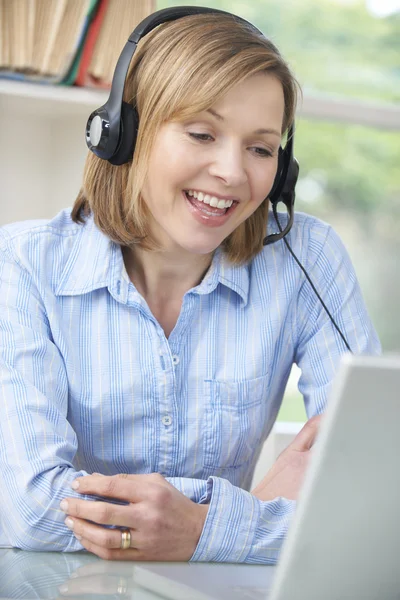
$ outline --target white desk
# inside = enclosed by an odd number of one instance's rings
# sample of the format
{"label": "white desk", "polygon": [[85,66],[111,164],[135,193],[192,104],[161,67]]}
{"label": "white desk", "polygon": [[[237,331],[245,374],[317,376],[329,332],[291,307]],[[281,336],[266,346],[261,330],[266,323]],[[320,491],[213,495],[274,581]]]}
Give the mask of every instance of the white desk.
{"label": "white desk", "polygon": [[135,600],[158,600],[165,598],[177,600],[264,600],[272,583],[275,567],[266,566],[206,563],[141,563],[104,561],[88,553],[45,553],[0,549],[0,598],[40,599],[71,598],[82,600],[120,598]]}

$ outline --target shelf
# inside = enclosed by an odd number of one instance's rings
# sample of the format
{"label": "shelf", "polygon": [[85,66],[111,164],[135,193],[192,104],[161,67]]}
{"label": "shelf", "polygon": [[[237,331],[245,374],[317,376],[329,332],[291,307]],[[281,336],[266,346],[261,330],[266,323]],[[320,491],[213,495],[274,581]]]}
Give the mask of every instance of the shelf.
{"label": "shelf", "polygon": [[21,112],[55,118],[82,114],[88,116],[90,111],[104,104],[108,97],[108,91],[68,86],[56,86],[3,79],[0,79],[0,98],[1,106],[15,114]]}
{"label": "shelf", "polygon": [[[63,86],[58,86],[0,79],[0,106],[17,115],[21,110],[25,113],[54,118],[76,115],[88,116],[92,110],[100,106],[106,102],[109,92],[105,90]],[[298,108],[298,115],[306,118],[356,124],[391,130],[400,130],[400,105],[358,101],[354,99],[304,91],[304,97]]]}

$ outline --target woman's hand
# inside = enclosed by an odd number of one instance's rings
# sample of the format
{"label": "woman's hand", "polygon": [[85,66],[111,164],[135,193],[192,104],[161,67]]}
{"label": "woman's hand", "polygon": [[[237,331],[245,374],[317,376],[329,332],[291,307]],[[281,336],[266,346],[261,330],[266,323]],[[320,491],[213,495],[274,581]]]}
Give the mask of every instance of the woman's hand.
{"label": "woman's hand", "polygon": [[270,470],[262,481],[254,489],[251,493],[261,500],[266,501],[279,497],[283,497],[289,499],[297,500],[311,456],[311,450],[316,438],[319,428],[321,419],[323,415],[317,415],[308,420],[289,446],[282,452]]}
{"label": "woman's hand", "polygon": [[[61,509],[67,513],[66,523],[80,542],[89,551],[106,560],[157,561],[188,561],[194,552],[199,540],[207,514],[208,506],[194,503],[165,480],[160,474],[138,475],[123,474],[112,476],[94,474],[75,479],[73,487],[82,494],[90,494],[130,502],[126,505],[119,505],[101,501],[91,501],[68,498],[60,504]],[[101,525],[113,525],[131,530],[131,547],[125,550],[121,549],[122,530],[101,527]],[[79,487],[75,488],[77,482]]]}

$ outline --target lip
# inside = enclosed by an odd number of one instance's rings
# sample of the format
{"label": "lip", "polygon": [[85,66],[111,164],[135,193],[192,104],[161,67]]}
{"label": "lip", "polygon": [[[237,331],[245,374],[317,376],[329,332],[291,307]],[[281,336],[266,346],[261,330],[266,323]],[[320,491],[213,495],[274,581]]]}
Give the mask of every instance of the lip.
{"label": "lip", "polygon": [[182,189],[182,195],[185,201],[186,205],[194,218],[201,224],[210,227],[221,227],[228,221],[235,210],[238,204],[233,204],[228,210],[228,212],[222,215],[218,215],[212,216],[206,215],[196,208],[188,199],[184,191]]}
{"label": "lip", "polygon": [[204,195],[208,194],[209,196],[213,196],[219,199],[224,200],[230,200],[234,201],[238,203],[241,202],[239,198],[235,196],[231,196],[223,195],[218,193],[207,191],[202,190],[197,188],[188,188],[183,191],[188,191],[190,190],[198,192],[202,192]]}

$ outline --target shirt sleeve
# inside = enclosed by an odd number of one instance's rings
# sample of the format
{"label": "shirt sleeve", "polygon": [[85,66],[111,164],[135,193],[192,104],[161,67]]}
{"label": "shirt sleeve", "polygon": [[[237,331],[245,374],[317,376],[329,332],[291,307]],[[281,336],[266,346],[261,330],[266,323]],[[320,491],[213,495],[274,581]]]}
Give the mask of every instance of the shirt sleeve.
{"label": "shirt sleeve", "polygon": [[[381,346],[376,332],[369,317],[351,259],[338,234],[329,226],[317,221],[312,228],[307,230],[304,246],[307,250],[307,259],[303,262],[312,281],[322,299],[348,343],[353,354],[381,354]],[[298,388],[303,397],[308,418],[324,411],[331,387],[340,362],[341,355],[349,351],[308,281],[304,278],[297,298],[297,334],[295,360],[301,371]]]}
{"label": "shirt sleeve", "polygon": [[41,297],[32,277],[13,254],[11,249],[0,239],[0,539],[1,545],[30,550],[47,550],[70,551],[81,550],[82,546],[64,524],[65,515],[59,508],[60,501],[67,497],[84,498],[69,487],[76,476],[87,475],[85,471],[76,471],[72,465],[77,448],[77,438],[67,419],[68,401],[68,386],[65,367],[59,351],[52,339],[51,331]]}
{"label": "shirt sleeve", "polygon": [[200,501],[210,505],[200,540],[190,561],[195,562],[223,562],[257,564],[276,564],[279,557],[280,551],[296,506],[294,501],[279,497],[271,501],[261,501],[249,492],[235,486],[225,479],[211,476],[207,481],[206,494]]}

